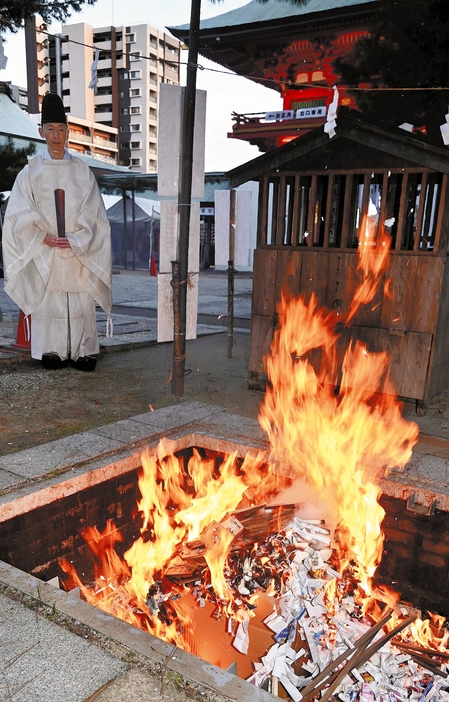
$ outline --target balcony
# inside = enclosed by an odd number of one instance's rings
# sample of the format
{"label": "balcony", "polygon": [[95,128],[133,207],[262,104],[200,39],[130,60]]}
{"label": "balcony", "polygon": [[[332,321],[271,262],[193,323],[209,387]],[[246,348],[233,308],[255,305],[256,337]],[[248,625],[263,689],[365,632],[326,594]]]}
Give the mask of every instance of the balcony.
{"label": "balcony", "polygon": [[111,94],[107,95],[98,95],[97,93],[94,100],[95,106],[112,104],[112,96]]}
{"label": "balcony", "polygon": [[98,88],[111,87],[112,85],[112,77],[99,77],[98,80],[97,86]]}
{"label": "balcony", "polygon": [[117,164],[117,160],[115,157],[111,157],[101,154],[94,152],[93,151],[90,155],[96,160],[111,164]]}
{"label": "balcony", "polygon": [[227,137],[244,140],[258,147],[260,151],[265,152],[282,145],[325,123],[326,119],[326,107],[317,111],[307,110],[282,110],[269,113],[255,113],[239,114],[234,112],[232,116],[233,122],[232,132],[228,133]]}
{"label": "balcony", "polygon": [[92,137],[88,135],[84,134],[80,132],[76,132],[69,130],[69,141],[75,143],[85,144],[89,144],[92,143]]}
{"label": "balcony", "polygon": [[95,109],[95,121],[101,124],[101,123],[106,122],[111,122],[112,120],[112,111],[99,112]]}
{"label": "balcony", "polygon": [[102,58],[100,53],[100,59],[98,63],[98,70],[111,69],[112,65],[112,62],[110,56],[107,58]]}
{"label": "balcony", "polygon": [[44,64],[40,67],[39,67],[37,72],[39,80],[40,79],[42,79],[49,75],[49,69],[48,65]]}
{"label": "balcony", "polygon": [[116,142],[105,139],[97,136],[92,139],[94,145],[105,148],[105,149],[113,151],[118,151],[118,147],[116,143]]}
{"label": "balcony", "polygon": [[105,50],[109,50],[110,51],[112,47],[111,40],[101,41],[96,40],[94,43],[95,48],[97,48],[101,51]]}

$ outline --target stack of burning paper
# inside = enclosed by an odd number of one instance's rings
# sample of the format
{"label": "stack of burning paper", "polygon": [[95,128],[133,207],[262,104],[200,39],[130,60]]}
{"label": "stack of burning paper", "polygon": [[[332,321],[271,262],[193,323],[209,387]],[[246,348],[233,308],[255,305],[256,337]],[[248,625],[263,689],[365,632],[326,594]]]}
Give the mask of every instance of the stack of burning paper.
{"label": "stack of burning paper", "polygon": [[[249,681],[293,701],[325,700],[332,696],[344,702],[399,702],[407,700],[430,702],[449,699],[449,655],[448,651],[423,648],[398,636],[402,631],[404,636],[418,614],[409,614],[405,607],[397,606],[394,611],[386,605],[377,624],[364,617],[354,578],[344,578],[328,564],[332,555],[330,534],[321,524],[294,518],[283,531],[269,536],[267,544],[255,545],[255,554],[247,557],[243,570],[251,580],[253,565],[261,555],[256,552],[276,549],[274,572],[282,572],[276,583],[277,596],[273,612],[264,622],[273,632],[275,642],[259,662],[254,662],[255,671]],[[246,652],[248,645],[248,628],[243,621],[238,627],[234,644],[239,651]],[[339,591],[339,597],[330,597],[332,587]],[[447,631],[439,641],[447,642]],[[399,616],[392,625],[391,620],[395,614]]]}

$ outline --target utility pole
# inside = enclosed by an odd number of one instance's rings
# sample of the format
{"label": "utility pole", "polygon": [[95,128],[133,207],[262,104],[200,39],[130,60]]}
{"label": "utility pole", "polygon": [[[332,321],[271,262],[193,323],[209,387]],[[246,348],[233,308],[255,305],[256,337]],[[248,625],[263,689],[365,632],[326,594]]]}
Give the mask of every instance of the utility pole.
{"label": "utility pole", "polygon": [[174,395],[180,397],[184,395],[185,362],[186,344],[186,313],[187,291],[188,259],[190,224],[192,180],[194,123],[196,95],[196,86],[199,34],[201,0],[192,0],[189,34],[189,46],[186,83],[184,95],[182,134],[182,160],[180,178],[180,188],[178,204],[179,212],[179,233],[178,260],[172,262],[172,272],[174,327],[173,361],[172,372],[172,390]]}

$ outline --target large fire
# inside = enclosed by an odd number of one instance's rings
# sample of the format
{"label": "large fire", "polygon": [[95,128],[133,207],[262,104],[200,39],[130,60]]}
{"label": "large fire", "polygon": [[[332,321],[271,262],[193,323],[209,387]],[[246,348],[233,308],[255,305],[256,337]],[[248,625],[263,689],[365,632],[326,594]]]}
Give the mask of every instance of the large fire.
{"label": "large fire", "polygon": [[[69,575],[72,586],[78,584],[85,599],[99,607],[184,648],[194,650],[191,617],[184,602],[188,591],[199,605],[208,600],[214,604],[214,614],[245,625],[255,612],[261,593],[281,595],[286,587],[279,569],[269,567],[276,547],[290,563],[289,547],[276,545],[274,536],[259,544],[242,541],[237,556],[233,546],[246,533],[238,518],[239,512],[264,504],[287,488],[300,491],[305,483],[320,496],[337,527],[332,546],[334,575],[349,573],[357,585],[357,598],[361,614],[375,623],[385,611],[385,603],[396,608],[395,594],[372,586],[373,577],[381,559],[383,543],[379,480],[392,468],[401,468],[408,462],[418,435],[417,425],[401,418],[401,407],[388,376],[388,354],[371,352],[359,341],[348,346],[341,369],[336,365],[337,324],[349,323],[361,305],[371,303],[383,279],[390,245],[389,236],[375,232],[369,221],[360,230],[365,233],[359,245],[359,270],[360,282],[346,320],[324,309],[319,309],[314,295],[307,304],[303,298],[294,299],[284,292],[278,308],[279,325],[265,363],[269,382],[258,420],[270,440],[270,455],[226,456],[221,465],[196,450],[188,462],[175,457],[175,446],[163,440],[155,453],[143,452],[138,511],[142,522],[139,537],[120,560],[113,545],[122,538],[111,522],[102,534],[94,527],[87,529],[83,535],[95,555],[95,576],[93,585],[84,584],[69,562],[63,560],[62,567]],[[410,638],[443,650],[447,640],[437,639],[428,623],[416,623]],[[323,588],[328,609],[333,614],[336,600],[346,595],[337,577],[330,577]],[[184,579],[169,577],[194,563]],[[251,579],[258,585],[250,591],[244,584]],[[297,492],[295,502],[301,501],[302,492]],[[248,560],[241,555],[247,548]]]}

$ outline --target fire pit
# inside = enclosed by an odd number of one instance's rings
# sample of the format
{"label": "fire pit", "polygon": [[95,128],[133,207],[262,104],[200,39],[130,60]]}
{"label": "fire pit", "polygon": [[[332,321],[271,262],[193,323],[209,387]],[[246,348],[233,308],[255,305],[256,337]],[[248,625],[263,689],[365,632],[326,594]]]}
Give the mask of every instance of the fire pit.
{"label": "fire pit", "polygon": [[[1,509],[0,544],[8,544],[8,551],[2,550],[2,559],[44,580],[48,580],[60,574],[59,562],[62,556],[72,561],[87,583],[93,575],[87,571],[92,566],[81,533],[85,527],[95,525],[103,532],[108,519],[113,519],[125,540],[117,545],[120,557],[138,535],[140,529],[130,519],[140,496],[137,479],[141,461],[139,451],[130,446],[119,451],[112,461],[104,456],[93,456],[85,465],[68,465],[68,474],[61,466],[61,475],[49,476],[43,484],[27,487],[4,497]],[[131,420],[131,424],[140,427],[146,436],[138,441],[155,445],[161,432],[176,437],[176,449],[182,455],[191,454],[193,447],[209,455],[236,452],[241,459],[249,449],[252,456],[267,449],[255,422],[238,417],[232,417],[214,408],[187,403],[181,416],[179,407],[153,413]],[[407,568],[401,583],[401,574],[393,569],[399,551],[404,558],[403,534],[420,531],[435,532],[436,540],[433,548],[429,537],[426,550],[418,549],[413,556],[421,566],[439,547],[441,534],[448,525],[449,515],[439,510],[434,514],[423,514],[424,506],[405,502],[407,494],[429,499],[422,487],[389,479],[383,481],[384,492],[381,502],[387,509],[387,533],[390,537],[384,546],[393,557],[386,560],[386,582],[399,581],[408,598],[418,591],[418,598],[424,596]],[[213,641],[224,640],[226,644],[215,659],[224,669],[239,661],[236,672],[245,677],[251,673],[251,662],[273,644],[273,631],[261,622],[272,613],[273,599],[260,604],[257,620],[251,622],[249,655],[245,656],[233,648],[224,623],[211,618],[215,606],[208,602],[202,607],[192,601],[198,616],[195,641],[191,648],[201,658],[207,658],[208,643],[198,632],[207,631]],[[308,504],[307,518],[324,513],[312,495],[304,495]],[[191,415],[193,409],[201,413],[200,421],[189,425],[193,431],[182,434],[186,427],[180,418]],[[121,436],[125,426],[119,424],[100,429],[98,435]],[[429,605],[445,600],[436,590],[426,593]],[[240,442],[231,442],[229,435],[240,435]],[[25,463],[30,458],[29,451],[19,458]],[[73,449],[80,441],[80,437],[70,440]],[[439,494],[440,505],[444,504],[445,494]],[[283,501],[290,502],[291,493],[287,493]],[[434,583],[441,582],[441,578],[434,577]],[[217,436],[218,425],[221,429],[221,436]],[[160,426],[151,427],[150,421]],[[49,448],[40,447],[42,453]]]}

